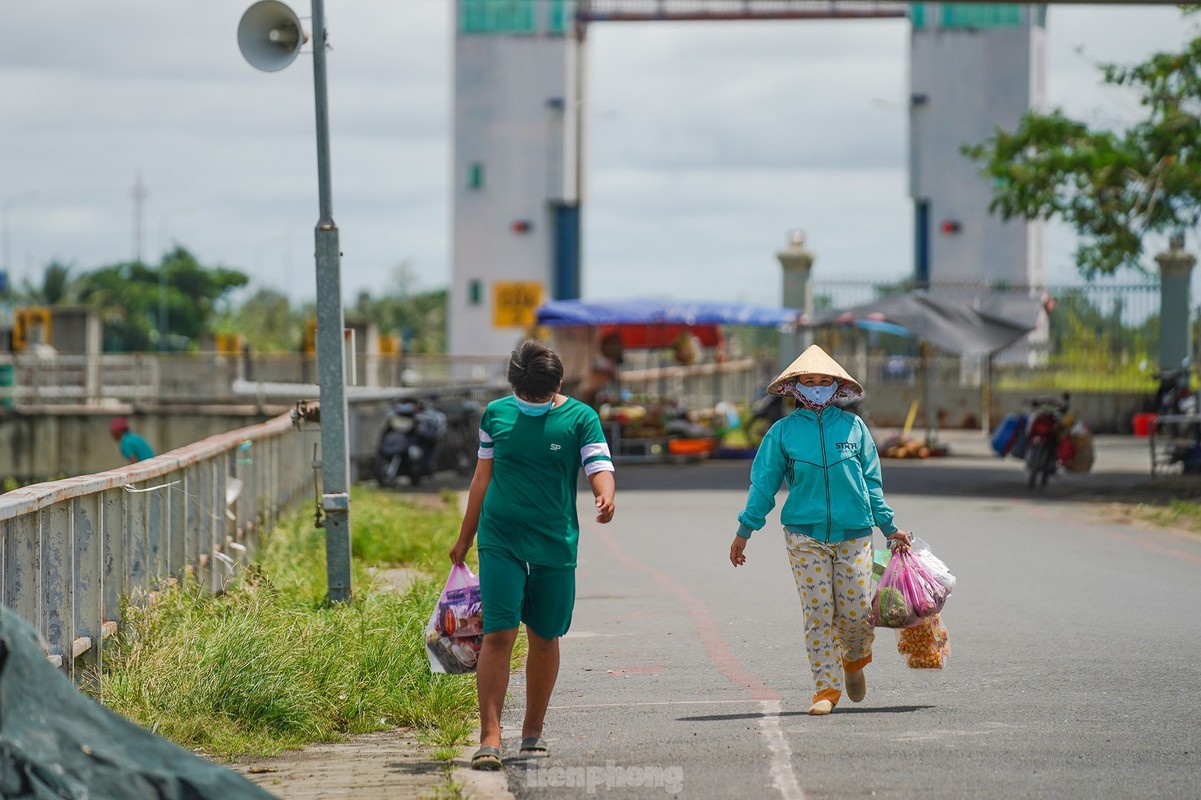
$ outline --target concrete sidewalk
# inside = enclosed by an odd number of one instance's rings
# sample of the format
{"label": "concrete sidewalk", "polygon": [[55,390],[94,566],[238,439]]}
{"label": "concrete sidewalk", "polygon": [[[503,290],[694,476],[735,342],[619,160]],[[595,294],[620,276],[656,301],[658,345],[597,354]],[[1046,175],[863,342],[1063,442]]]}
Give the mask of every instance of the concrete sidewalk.
{"label": "concrete sidewalk", "polygon": [[230,767],[282,800],[328,800],[332,798],[381,798],[433,798],[450,795],[449,772],[446,763],[434,760],[432,747],[420,743],[411,728],[352,737],[343,742],[315,745],[269,758],[246,759]]}

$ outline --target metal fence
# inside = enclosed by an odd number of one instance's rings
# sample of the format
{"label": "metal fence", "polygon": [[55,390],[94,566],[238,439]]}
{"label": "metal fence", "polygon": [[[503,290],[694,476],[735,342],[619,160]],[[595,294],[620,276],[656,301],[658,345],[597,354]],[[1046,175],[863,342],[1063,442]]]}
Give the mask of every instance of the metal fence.
{"label": "metal fence", "polygon": [[617,387],[620,396],[661,401],[676,400],[693,409],[712,407],[721,401],[748,402],[762,394],[763,388],[778,372],[774,360],[742,358],[719,363],[663,366],[657,365],[621,370],[617,377]]}
{"label": "metal fence", "polygon": [[[12,354],[0,353],[0,406],[95,405],[102,403],[124,402],[141,406],[265,401],[280,395],[293,399],[318,396],[316,358],[299,354],[230,355],[213,352],[192,353],[95,354],[85,355],[30,353]],[[358,354],[347,364],[348,388],[437,388],[504,383],[507,357],[491,356],[406,355],[400,356]]]}
{"label": "metal fence", "polygon": [[[1027,391],[1129,392],[1153,388],[1158,359],[1160,286],[1154,279],[1139,283],[1100,280],[1092,283],[1039,286],[994,285],[952,283],[932,284],[927,291],[968,301],[989,294],[1014,294],[1041,299],[1045,313],[1037,328],[1023,340],[994,356],[992,376],[999,389]],[[907,282],[815,281],[811,287],[816,310],[847,308],[913,289]],[[890,358],[895,372],[915,369],[918,359],[917,342],[881,334],[864,334],[867,351]],[[960,369],[970,380],[984,368],[978,363],[967,363]]]}
{"label": "metal fence", "polygon": [[[1149,385],[1158,366],[1160,286],[1154,279],[1139,283],[1099,280],[1092,283],[1032,286],[941,283],[929,285],[928,291],[967,300],[989,294],[1013,293],[1040,298],[1047,312],[1036,331],[992,360],[998,386],[1026,391],[1138,391]],[[117,401],[139,405],[191,403],[267,402],[275,396],[317,395],[315,358],[297,353],[232,355],[208,352],[175,354],[18,355],[0,354],[0,406],[72,404],[87,405]],[[347,362],[349,388],[424,388],[504,384],[507,359],[502,356],[384,355],[360,353]],[[847,308],[913,289],[911,281],[814,281],[810,286],[816,310]],[[734,385],[734,399],[744,394],[730,368],[707,371],[712,379],[674,374],[665,381],[663,373],[636,381],[631,390],[659,395],[683,392],[694,406]],[[869,352],[915,361],[918,354],[915,341],[867,333]],[[838,349],[846,335],[827,330],[814,333],[818,341]]]}
{"label": "metal fence", "polygon": [[169,581],[195,578],[201,586],[217,592],[239,563],[247,560],[260,533],[268,530],[313,487],[313,458],[319,430],[295,425],[290,414],[253,426],[215,436],[134,465],[102,473],[35,485],[0,495],[0,600],[33,624],[45,640],[51,660],[74,678],[77,658],[98,667],[102,662],[105,637],[116,631],[124,603]]}

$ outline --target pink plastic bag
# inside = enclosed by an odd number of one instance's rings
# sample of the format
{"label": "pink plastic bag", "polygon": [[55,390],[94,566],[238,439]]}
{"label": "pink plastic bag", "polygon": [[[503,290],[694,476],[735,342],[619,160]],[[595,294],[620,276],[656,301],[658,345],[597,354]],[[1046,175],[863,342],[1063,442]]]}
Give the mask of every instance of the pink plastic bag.
{"label": "pink plastic bag", "polygon": [[426,650],[432,673],[461,674],[475,672],[483,637],[482,606],[479,579],[464,565],[454,565],[438,602],[426,627]]}
{"label": "pink plastic bag", "polygon": [[925,618],[938,613],[946,602],[947,591],[918,557],[907,548],[900,548],[894,552],[880,580],[872,601],[870,620],[875,627],[904,628],[919,624]]}

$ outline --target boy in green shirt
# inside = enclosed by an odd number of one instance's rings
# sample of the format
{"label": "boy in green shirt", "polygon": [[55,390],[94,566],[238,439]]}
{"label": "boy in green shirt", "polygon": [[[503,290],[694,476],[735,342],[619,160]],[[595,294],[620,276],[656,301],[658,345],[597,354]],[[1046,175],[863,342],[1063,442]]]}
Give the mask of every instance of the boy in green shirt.
{"label": "boy in green shirt", "polygon": [[472,759],[473,769],[500,769],[500,716],[508,683],[511,654],[520,623],[525,622],[529,642],[526,709],[520,754],[544,757],[548,748],[542,737],[544,719],[559,668],[559,640],[568,630],[574,605],[578,526],[575,501],[578,472],[582,465],[595,498],[596,522],[606,524],[613,518],[615,486],[612,459],[596,412],[584,403],[561,394],[563,367],[557,355],[543,344],[529,339],[512,353],[507,376],[515,394],[490,402],[481,420],[479,456],[458,540],[449,553],[452,563],[462,564],[477,534],[481,591],[484,620],[484,640],[476,669],[480,710],[481,746]]}

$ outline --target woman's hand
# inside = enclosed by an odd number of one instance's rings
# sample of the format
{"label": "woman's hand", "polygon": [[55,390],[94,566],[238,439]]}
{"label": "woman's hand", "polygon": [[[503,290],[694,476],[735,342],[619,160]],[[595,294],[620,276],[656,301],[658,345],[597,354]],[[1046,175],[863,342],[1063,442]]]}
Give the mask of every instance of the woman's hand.
{"label": "woman's hand", "polygon": [[890,548],[898,547],[904,549],[908,549],[912,543],[912,534],[897,529],[897,531],[887,536],[888,544]]}
{"label": "woman's hand", "polygon": [[734,568],[746,563],[746,558],[744,551],[748,540],[741,536],[736,535],[730,547],[730,560]]}

